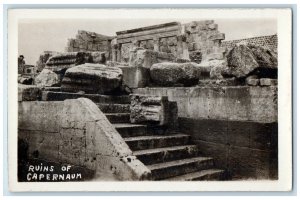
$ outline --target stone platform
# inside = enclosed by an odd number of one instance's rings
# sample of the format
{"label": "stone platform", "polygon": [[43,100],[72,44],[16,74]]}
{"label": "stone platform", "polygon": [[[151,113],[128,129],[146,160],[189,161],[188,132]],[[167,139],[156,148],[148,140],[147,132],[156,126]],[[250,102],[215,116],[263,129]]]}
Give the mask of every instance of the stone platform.
{"label": "stone platform", "polygon": [[204,155],[213,155],[216,160],[216,166],[225,168],[234,179],[278,179],[278,140],[277,97],[277,87],[273,86],[267,87],[229,86],[227,87],[194,87],[186,88],[182,87],[172,88],[141,88],[134,90],[135,94],[168,96],[169,100],[176,101],[178,106],[179,128],[181,132],[191,135],[192,139],[197,145],[200,151]]}

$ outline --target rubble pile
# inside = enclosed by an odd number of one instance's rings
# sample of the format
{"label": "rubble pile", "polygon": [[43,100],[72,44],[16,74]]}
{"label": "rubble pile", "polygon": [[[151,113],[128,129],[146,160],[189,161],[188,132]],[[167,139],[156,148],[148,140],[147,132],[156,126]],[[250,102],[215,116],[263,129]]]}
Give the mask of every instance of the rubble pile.
{"label": "rubble pile", "polygon": [[[130,89],[148,87],[177,87],[208,86],[233,86],[240,85],[259,86],[277,85],[277,50],[270,49],[270,45],[258,45],[242,40],[238,43],[232,43],[229,48],[221,43],[225,38],[225,34],[220,32],[213,20],[202,20],[183,24],[174,22],[116,32],[116,37],[107,36],[87,31],[79,31],[75,38],[69,39],[66,52],[58,52],[46,51],[41,54],[36,66],[36,70],[39,74],[28,76],[20,75],[17,82],[24,84],[35,84],[41,87],[48,87],[61,86],[67,91],[98,92],[102,93],[111,92],[119,86],[121,81],[122,88]],[[114,72],[113,67],[120,78],[115,82],[110,79],[110,74]],[[102,89],[105,81],[113,86],[106,86],[108,90]],[[92,83],[96,79],[101,86]],[[77,84],[79,89],[74,89]],[[74,77],[78,78],[77,82]]]}

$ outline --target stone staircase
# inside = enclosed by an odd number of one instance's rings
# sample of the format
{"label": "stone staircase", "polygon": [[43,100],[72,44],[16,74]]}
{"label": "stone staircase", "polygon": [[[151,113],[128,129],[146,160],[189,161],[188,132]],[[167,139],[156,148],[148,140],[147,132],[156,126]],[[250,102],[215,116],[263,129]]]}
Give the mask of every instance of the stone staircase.
{"label": "stone staircase", "polygon": [[119,102],[109,103],[96,103],[103,113],[104,112],[108,119],[124,139],[127,144],[133,152],[133,154],[151,170],[153,180],[183,181],[194,180],[225,180],[225,174],[223,170],[217,169],[215,167],[213,158],[200,156],[197,146],[193,144],[189,135],[173,131],[168,131],[163,127],[156,125],[130,124],[130,108],[129,99],[123,98],[119,98]]}
{"label": "stone staircase", "polygon": [[215,167],[213,158],[201,156],[196,145],[192,141],[190,135],[185,134],[174,131],[170,131],[165,127],[158,125],[134,124],[130,123],[130,97],[125,95],[121,96],[95,95],[91,94],[84,94],[50,91],[45,91],[42,96],[42,100],[47,101],[62,101],[66,99],[73,99],[83,97],[91,99],[101,110],[123,138],[133,152],[133,154],[151,170],[153,180],[183,181],[202,180],[223,180],[227,179],[224,170],[218,169]]}

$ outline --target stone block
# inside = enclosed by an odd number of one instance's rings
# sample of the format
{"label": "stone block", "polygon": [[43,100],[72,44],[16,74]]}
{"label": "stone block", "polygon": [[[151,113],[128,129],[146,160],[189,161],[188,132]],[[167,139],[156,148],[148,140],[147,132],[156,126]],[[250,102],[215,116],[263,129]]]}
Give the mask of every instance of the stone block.
{"label": "stone block", "polygon": [[214,30],[218,29],[218,25],[216,24],[209,24],[208,27],[210,30]]}
{"label": "stone block", "polygon": [[19,76],[18,79],[18,83],[26,85],[32,85],[33,83],[33,78],[31,76],[27,76],[21,75],[23,76]]}
{"label": "stone block", "polygon": [[107,58],[108,60],[108,54],[110,53],[106,52],[94,51],[95,52],[90,52],[90,57],[91,55],[90,62],[91,63],[107,64],[106,63]]}
{"label": "stone block", "polygon": [[41,89],[39,87],[32,85],[28,85],[18,84],[18,101],[36,101],[41,99]]}
{"label": "stone block", "polygon": [[111,93],[119,89],[120,89],[122,81],[122,69],[115,67],[109,67],[99,64],[95,64],[87,63],[85,64],[79,65],[68,69],[66,72],[64,77],[62,81],[62,91],[72,92],[76,92],[83,91],[87,93],[104,94]]}
{"label": "stone block", "polygon": [[78,48],[79,47],[79,43],[75,40],[74,39],[73,47]]}
{"label": "stone block", "polygon": [[[173,53],[157,52],[157,63],[166,62],[172,62],[176,60],[176,58]],[[153,64],[155,64],[154,62]]]}
{"label": "stone block", "polygon": [[228,64],[230,72],[229,73],[237,77],[246,77],[249,73],[253,71],[260,66],[257,62],[255,57],[252,53],[251,49],[249,48],[245,45],[238,45],[233,48],[227,55]]}
{"label": "stone block", "polygon": [[49,51],[45,51],[40,55],[39,59],[36,64],[37,71],[40,72],[43,70],[46,64],[46,63],[50,57],[54,56],[53,55],[57,53],[58,52]]}
{"label": "stone block", "polygon": [[169,112],[168,110],[168,128],[171,129],[177,130],[178,128],[178,109],[177,102],[175,101],[169,101],[168,108]]}
{"label": "stone block", "polygon": [[199,64],[200,62],[201,64],[202,58],[202,53],[199,51],[193,51],[195,52],[190,52],[189,57],[191,61]]}
{"label": "stone block", "polygon": [[238,84],[238,80],[237,82],[236,78],[227,78],[225,79],[220,79],[210,80],[212,79],[199,80],[199,84],[198,85],[202,87],[214,87],[231,86],[237,86]]}
{"label": "stone block", "polygon": [[223,33],[220,33],[212,35],[208,38],[211,40],[224,40],[225,38],[225,34]]}
{"label": "stone block", "polygon": [[150,72],[149,68],[140,67],[136,67],[123,65],[118,65],[118,67],[122,70],[123,74],[123,84],[129,87],[130,88],[141,88],[145,87],[149,84],[150,78]]}
{"label": "stone block", "polygon": [[260,80],[259,80],[257,76],[253,75],[248,77],[245,79],[247,85],[251,86],[255,86],[259,85]]}
{"label": "stone block", "polygon": [[205,59],[206,60],[210,61],[211,60],[223,60],[224,58],[224,53],[210,53],[212,54],[208,54]]}
{"label": "stone block", "polygon": [[76,63],[84,62],[84,53],[72,52],[69,52],[65,53],[58,53],[54,55],[47,60],[45,68],[52,70],[54,72],[59,73],[65,71],[67,68],[72,67],[76,65]]}
{"label": "stone block", "polygon": [[261,68],[264,68],[277,69],[278,62],[277,58],[277,54],[273,51],[267,48],[266,48],[259,46],[252,45],[248,45],[248,48],[250,48],[252,52],[256,59],[256,60]]}
{"label": "stone block", "polygon": [[195,51],[196,50],[200,50],[202,46],[201,43],[195,43],[194,46]]}
{"label": "stone block", "polygon": [[131,99],[131,103],[130,108],[131,112],[130,115],[130,119],[131,123],[157,123],[161,125],[170,125],[173,127],[175,127],[177,123],[177,103],[175,102],[170,103],[167,96],[156,96],[142,95],[136,94],[134,95],[130,95]]}
{"label": "stone block", "polygon": [[227,58],[231,74],[238,77],[243,77],[247,76],[251,72],[262,77],[275,78],[277,77],[277,55],[273,51],[266,49],[262,47],[251,45],[247,45],[242,42],[242,44],[238,44],[233,47],[227,55]]}
{"label": "stone block", "polygon": [[163,63],[158,63],[153,65],[150,69],[150,75],[152,82],[160,86],[173,86],[177,85],[190,86],[195,85],[198,83],[199,77],[199,73],[200,73],[195,64],[191,63],[174,63],[167,62]]}
{"label": "stone block", "polygon": [[87,45],[87,50],[92,51],[93,49],[93,43],[91,42],[90,41]]}
{"label": "stone block", "polygon": [[52,71],[48,69],[43,69],[41,73],[36,77],[35,76],[34,83],[39,87],[50,87],[60,85],[61,80],[60,79],[58,75]]}
{"label": "stone block", "polygon": [[263,86],[276,86],[278,83],[277,79],[263,78],[261,78],[260,81],[260,85]]}
{"label": "stone block", "polygon": [[158,62],[157,60],[158,52],[155,51],[142,49],[137,48],[132,51],[130,51],[129,66],[135,67],[139,67],[150,68],[153,64]]}

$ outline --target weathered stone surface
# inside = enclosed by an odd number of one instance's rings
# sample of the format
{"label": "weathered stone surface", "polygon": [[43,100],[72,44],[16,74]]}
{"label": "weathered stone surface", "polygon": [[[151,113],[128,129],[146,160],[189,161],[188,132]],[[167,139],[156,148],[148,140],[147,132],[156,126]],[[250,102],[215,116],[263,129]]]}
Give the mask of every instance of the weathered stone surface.
{"label": "weathered stone surface", "polygon": [[257,68],[259,67],[259,65],[256,60],[255,56],[253,55],[252,50],[245,45],[237,45],[228,53],[227,57],[229,70],[229,74],[231,74],[238,78],[242,77],[246,77],[249,73],[253,71]]}
{"label": "weathered stone surface", "polygon": [[[174,54],[173,53],[157,52],[156,51],[157,55],[157,63],[166,62],[176,62],[176,58]],[[179,61],[183,61],[187,59],[179,59]]]}
{"label": "weathered stone surface", "polygon": [[167,96],[156,96],[140,95],[136,94],[134,95],[130,95],[131,99],[130,111],[130,119],[131,123],[151,123],[155,122],[160,124],[161,125],[169,125],[174,127],[176,122],[177,122],[177,103],[175,102],[170,103]]}
{"label": "weathered stone surface", "polygon": [[191,61],[199,64],[200,62],[201,64],[202,58],[202,53],[200,51],[196,51],[191,53],[190,54],[189,56]]}
{"label": "weathered stone surface", "polygon": [[191,62],[191,60],[190,59],[180,58],[176,58],[175,61],[177,63],[184,63]]}
{"label": "weathered stone surface", "polygon": [[152,96],[136,95],[129,95],[131,96],[131,100],[130,111],[131,109],[130,115],[130,119],[131,123],[139,123],[154,122],[158,122],[162,124],[166,123],[165,115],[164,110],[166,106],[168,101],[167,97]]}
{"label": "weathered stone surface", "polygon": [[76,92],[83,91],[87,93],[91,93],[104,94],[111,93],[117,90],[121,87],[122,81],[122,69],[115,67],[109,67],[99,64],[95,64],[88,63],[70,68],[66,72],[62,82],[62,91]]}
{"label": "weathered stone surface", "polygon": [[168,61],[173,61],[176,59],[174,55],[170,53],[161,52],[150,50],[142,49],[144,48],[133,48],[130,52],[130,56],[129,63],[109,62],[109,65],[114,66],[120,67],[121,68],[123,72],[123,76],[124,84],[132,88],[144,87],[148,85],[149,84],[150,74],[150,70],[149,70],[152,65],[156,63]]}
{"label": "weathered stone surface", "polygon": [[123,73],[123,84],[129,87],[130,88],[135,88],[144,87],[148,85],[150,80],[150,72],[148,68],[140,67],[123,66],[119,66]]}
{"label": "weathered stone surface", "polygon": [[65,101],[45,102],[40,101],[36,102],[19,102],[18,137],[28,142],[28,149],[29,157],[35,157],[34,152],[38,152],[38,158],[44,160],[71,164],[83,167],[94,171],[93,180],[99,181],[118,180],[139,180],[150,179],[150,170],[134,156],[124,140],[95,104],[90,100],[83,98],[71,99]]}
{"label": "weathered stone surface", "polygon": [[111,67],[120,67],[121,65],[121,67],[125,66],[129,66],[129,64],[127,63],[118,62],[114,61],[107,61],[106,66]]}
{"label": "weathered stone surface", "polygon": [[112,42],[113,37],[107,36],[93,32],[83,31],[85,30],[79,30],[76,36],[76,38],[69,39],[68,42],[66,49],[67,52],[79,52],[77,51],[86,52],[93,52],[97,51],[102,52],[109,52],[111,47],[110,43]]}
{"label": "weathered stone surface", "polygon": [[134,50],[130,51],[130,53],[129,66],[138,67],[150,68],[153,64],[159,62],[157,61],[158,53],[159,52],[148,50],[147,50],[139,48],[135,48]]}
{"label": "weathered stone surface", "polygon": [[260,85],[263,86],[274,86],[278,84],[278,83],[277,79],[263,78],[261,78],[260,81]]}
{"label": "weathered stone surface", "polygon": [[270,50],[263,47],[252,45],[241,44],[237,44],[227,55],[228,65],[229,69],[227,73],[234,76],[239,77],[245,77],[250,73],[258,75],[264,77],[277,77],[277,65],[278,65],[276,53]]}
{"label": "weathered stone surface", "polygon": [[[277,151],[278,139],[278,123],[267,123],[248,121],[236,121],[226,120],[204,119],[180,118],[179,121],[180,127],[180,131],[192,135],[193,141],[198,144],[201,154],[206,155],[214,155],[216,166],[225,167],[235,178],[239,176],[245,178],[266,179],[275,178],[274,174],[271,175],[273,169],[276,173],[277,163],[272,161],[273,160],[278,161]],[[253,152],[262,153],[260,154],[252,155]],[[266,158],[265,154],[269,154],[269,158]],[[261,171],[265,174],[262,176]]]}
{"label": "weathered stone surface", "polygon": [[150,69],[150,74],[152,81],[156,84],[160,86],[172,86],[177,85],[190,86],[195,85],[198,83],[200,70],[199,71],[195,64],[191,63],[174,63],[167,62],[163,63],[158,63],[153,65]]}
{"label": "weathered stone surface", "polygon": [[41,72],[44,68],[49,58],[58,53],[59,52],[49,51],[44,51],[40,56],[38,61],[36,63],[38,73],[39,72]]}
{"label": "weathered stone surface", "polygon": [[109,56],[107,55],[110,53],[106,52],[101,52],[95,51],[97,52],[90,52],[90,54],[92,62],[93,63],[106,64],[106,62]]}
{"label": "weathered stone surface", "polygon": [[79,64],[83,64],[85,60],[85,53],[81,52],[69,52],[67,53],[60,53],[56,54],[51,57],[50,57],[46,63],[46,68],[51,70],[57,73],[63,72],[67,69],[74,66]]}
{"label": "weathered stone surface", "polygon": [[122,70],[123,74],[123,79],[122,83],[124,86],[128,86],[129,88],[133,88],[144,87],[148,85],[150,77],[150,72],[148,68],[131,66],[130,67],[128,63],[113,62],[109,61],[108,63],[107,61],[107,66],[115,67],[119,67]]}
{"label": "weathered stone surface", "polygon": [[239,85],[239,82],[235,79],[237,78],[231,77],[233,78],[216,79],[211,79],[199,80],[199,84],[197,85],[201,86],[210,87],[214,87],[219,86],[217,87],[226,86],[235,86]]}
{"label": "weathered stone surface", "polygon": [[[145,49],[174,54],[178,58],[188,58],[190,57],[195,58],[196,53],[201,51],[201,60],[205,60],[209,54],[214,54],[212,57],[216,57],[219,59],[223,59],[222,54],[215,54],[212,49],[220,48],[221,40],[225,39],[225,35],[217,30],[218,28],[217,24],[214,24],[213,20],[209,20],[209,24],[204,21],[195,21],[185,24],[181,24],[177,22],[162,24],[117,32],[117,42],[120,47],[118,60],[124,62],[128,62],[130,52],[135,47],[140,47]],[[197,57],[194,61],[199,60],[198,55]],[[113,54],[117,54],[115,51]]]}
{"label": "weathered stone surface", "polygon": [[168,96],[169,101],[176,101],[178,106],[178,117],[187,117],[197,119],[216,119],[225,120],[248,121],[252,121],[262,123],[277,122],[278,118],[278,107],[277,100],[278,92],[276,86],[264,87],[236,86],[230,87],[200,87],[184,88],[180,87],[172,88],[140,88],[133,90],[133,94],[138,94],[158,96]]}
{"label": "weathered stone surface", "polygon": [[206,56],[206,60],[210,61],[211,60],[223,60],[224,58],[224,53],[220,52],[222,53],[213,53],[209,54]]}
{"label": "weathered stone surface", "polygon": [[32,85],[33,81],[33,78],[30,76],[19,76],[18,79],[18,83],[26,85]]}
{"label": "weathered stone surface", "polygon": [[59,76],[55,73],[48,69],[43,69],[41,73],[36,77],[35,77],[34,81],[35,85],[39,86],[40,87],[47,87],[56,86],[60,85],[60,81]]}
{"label": "weathered stone surface", "polygon": [[252,52],[255,57],[257,62],[261,68],[266,68],[277,69],[278,62],[277,58],[277,54],[273,51],[269,49],[259,46],[252,45],[248,45],[248,48],[250,48]]}
{"label": "weathered stone surface", "polygon": [[41,89],[39,87],[32,85],[28,85],[18,84],[18,101],[36,101],[41,99]]}
{"label": "weathered stone surface", "polygon": [[177,130],[178,128],[178,109],[177,102],[175,101],[169,101],[168,106],[168,111],[167,116],[168,114],[168,128],[171,129]]}
{"label": "weathered stone surface", "polygon": [[98,103],[113,104],[130,104],[130,98],[127,96],[129,95],[122,95],[118,96],[110,95],[92,94],[72,93],[64,92],[58,91],[60,92],[52,91],[43,91],[42,94],[42,101],[63,101],[69,99],[86,98],[90,99],[94,102]]}
{"label": "weathered stone surface", "polygon": [[214,40],[224,40],[225,38],[225,34],[223,33],[218,33],[214,35],[211,35],[209,39]]}
{"label": "weathered stone surface", "polygon": [[34,65],[25,65],[24,67],[24,71],[22,75],[28,76],[32,75],[33,77],[36,73],[36,69]]}
{"label": "weathered stone surface", "polygon": [[260,81],[258,77],[259,76],[253,75],[252,76],[248,76],[245,80],[246,84],[252,86],[257,86],[258,85]]}
{"label": "weathered stone surface", "polygon": [[223,79],[223,75],[222,75],[227,68],[227,61],[225,60],[213,60],[209,61],[206,61],[200,64],[200,65],[202,68],[203,71],[203,68],[210,69],[209,74],[210,78],[213,79]]}

